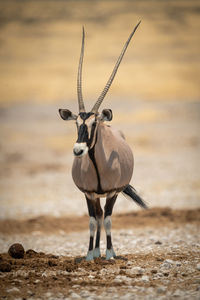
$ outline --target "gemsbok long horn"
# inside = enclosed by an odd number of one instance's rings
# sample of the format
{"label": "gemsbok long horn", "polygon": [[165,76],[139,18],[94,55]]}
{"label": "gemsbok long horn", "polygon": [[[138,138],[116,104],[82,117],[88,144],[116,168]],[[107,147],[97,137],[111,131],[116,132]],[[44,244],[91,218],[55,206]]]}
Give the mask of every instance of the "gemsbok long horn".
{"label": "gemsbok long horn", "polygon": [[102,92],[97,101],[93,107],[91,111],[91,112],[96,113],[97,113],[100,106],[108,91],[114,79],[121,62],[123,57],[130,42],[134,34],[141,22],[141,20],[135,27],[131,34],[130,35],[124,46],[120,55],[116,63],[111,75],[110,76],[105,87]]}
{"label": "gemsbok long horn", "polygon": [[84,27],[83,26],[82,33],[82,44],[80,56],[78,69],[77,84],[77,92],[79,108],[79,112],[85,112],[84,101],[83,103],[82,86],[82,69],[84,53],[84,49],[85,35]]}

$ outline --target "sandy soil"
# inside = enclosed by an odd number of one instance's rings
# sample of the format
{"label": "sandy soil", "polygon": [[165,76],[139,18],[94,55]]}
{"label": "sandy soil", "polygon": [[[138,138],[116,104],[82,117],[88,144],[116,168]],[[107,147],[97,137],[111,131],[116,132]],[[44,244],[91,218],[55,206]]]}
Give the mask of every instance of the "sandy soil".
{"label": "sandy soil", "polygon": [[[83,255],[87,251],[86,247],[88,236],[87,232],[75,230],[85,230],[86,217],[67,218],[63,219],[55,218],[33,219],[21,221],[3,221],[0,225],[1,236],[0,249],[4,252],[0,257],[0,269],[6,264],[10,266],[9,272],[0,272],[0,280],[1,299],[92,299],[143,299],[199,299],[200,293],[200,283],[199,279],[200,271],[200,243],[199,236],[200,210],[183,210],[175,211],[168,209],[155,209],[144,212],[139,212],[126,215],[116,215],[113,219],[113,237],[117,258],[106,262],[104,255],[105,249],[105,242],[101,242],[102,257],[91,262],[86,262]],[[26,252],[24,259],[14,259],[5,253],[13,242],[19,242],[24,245]],[[81,229],[76,223],[82,224]]]}

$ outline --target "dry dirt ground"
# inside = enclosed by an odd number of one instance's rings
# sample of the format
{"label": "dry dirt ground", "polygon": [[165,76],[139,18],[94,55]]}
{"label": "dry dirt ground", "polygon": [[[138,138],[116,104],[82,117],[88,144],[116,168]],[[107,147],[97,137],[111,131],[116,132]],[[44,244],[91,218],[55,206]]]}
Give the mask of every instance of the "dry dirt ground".
{"label": "dry dirt ground", "polygon": [[[85,230],[88,222],[88,216],[67,218],[41,217],[25,220],[3,220],[0,224],[1,237],[0,246],[2,253],[0,257],[0,268],[7,263],[10,268],[9,272],[0,272],[0,283],[1,299],[120,299],[199,299],[200,295],[200,241],[199,236],[200,210],[176,210],[155,208],[150,210],[118,215],[113,216],[113,240],[118,257],[109,261],[104,260],[105,247],[104,238],[101,244],[102,252],[102,257],[91,262],[86,262],[84,256],[87,250],[88,234]],[[23,259],[13,259],[6,253],[10,245],[15,242],[22,243],[26,251]]]}

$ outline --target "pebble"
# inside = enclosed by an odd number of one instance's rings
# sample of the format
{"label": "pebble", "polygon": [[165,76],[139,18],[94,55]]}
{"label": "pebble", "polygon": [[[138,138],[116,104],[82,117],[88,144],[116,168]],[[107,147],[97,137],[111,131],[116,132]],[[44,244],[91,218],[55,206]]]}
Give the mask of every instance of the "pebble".
{"label": "pebble", "polygon": [[76,293],[72,292],[70,296],[70,298],[75,299],[81,299],[81,296]]}
{"label": "pebble", "polygon": [[47,298],[52,296],[52,293],[51,292],[47,292],[46,294],[45,292],[45,297],[47,297]]}
{"label": "pebble", "polygon": [[166,269],[167,270],[172,268],[172,264],[164,262],[164,263],[161,264],[161,268],[164,269]]}
{"label": "pebble", "polygon": [[170,264],[174,264],[175,262],[175,261],[168,259],[167,259],[163,261],[165,262],[164,263]]}
{"label": "pebble", "polygon": [[17,287],[13,287],[9,289],[7,289],[8,294],[9,293],[14,292],[19,292],[20,291]]}
{"label": "pebble", "polygon": [[140,275],[144,273],[144,269],[140,267],[134,267],[132,268],[127,270],[126,272],[130,274],[133,274]]}
{"label": "pebble", "polygon": [[88,298],[90,295],[91,294],[87,291],[81,291],[80,294],[81,297],[84,298]]}
{"label": "pebble", "polygon": [[12,257],[18,259],[23,258],[24,256],[24,252],[25,254],[24,248],[21,244],[17,243],[16,243],[12,245],[11,245],[8,251],[8,254]]}
{"label": "pebble", "polygon": [[37,279],[33,282],[38,283],[41,281],[38,279]]}
{"label": "pebble", "polygon": [[162,245],[162,242],[158,240],[158,241],[155,242],[156,245]]}
{"label": "pebble", "polygon": [[144,282],[148,282],[149,280],[149,276],[145,275],[144,274],[141,278],[142,281]]}
{"label": "pebble", "polygon": [[164,286],[159,286],[157,289],[157,293],[160,293],[158,294],[163,293],[166,291],[166,287]]}
{"label": "pebble", "polygon": [[165,275],[163,273],[159,272],[155,274],[153,274],[153,278],[155,279],[159,279],[163,277]]}
{"label": "pebble", "polygon": [[174,297],[179,297],[183,295],[183,292],[180,290],[179,289],[175,290],[175,292],[173,294]]}
{"label": "pebble", "polygon": [[198,265],[196,267],[199,272],[200,270],[200,264],[196,264]]}

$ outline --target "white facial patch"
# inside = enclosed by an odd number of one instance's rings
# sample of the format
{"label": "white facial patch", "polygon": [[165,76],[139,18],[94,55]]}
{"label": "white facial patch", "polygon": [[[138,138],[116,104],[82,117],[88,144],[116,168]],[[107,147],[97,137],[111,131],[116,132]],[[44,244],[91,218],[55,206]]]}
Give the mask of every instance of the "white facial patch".
{"label": "white facial patch", "polygon": [[86,120],[85,124],[87,125],[88,131],[88,137],[90,140],[91,134],[91,132],[92,126],[95,121],[95,117],[92,116]]}
{"label": "white facial patch", "polygon": [[86,122],[89,127],[91,127],[94,122],[95,122],[95,118],[94,117],[90,117],[92,118],[89,118]]}
{"label": "white facial patch", "polygon": [[85,143],[75,143],[73,149],[74,155],[77,157],[81,157],[85,155],[86,153],[87,155],[88,149],[87,144]]}
{"label": "white facial patch", "polygon": [[77,124],[80,128],[81,124],[83,124],[83,121],[80,117],[79,115],[76,121]]}

